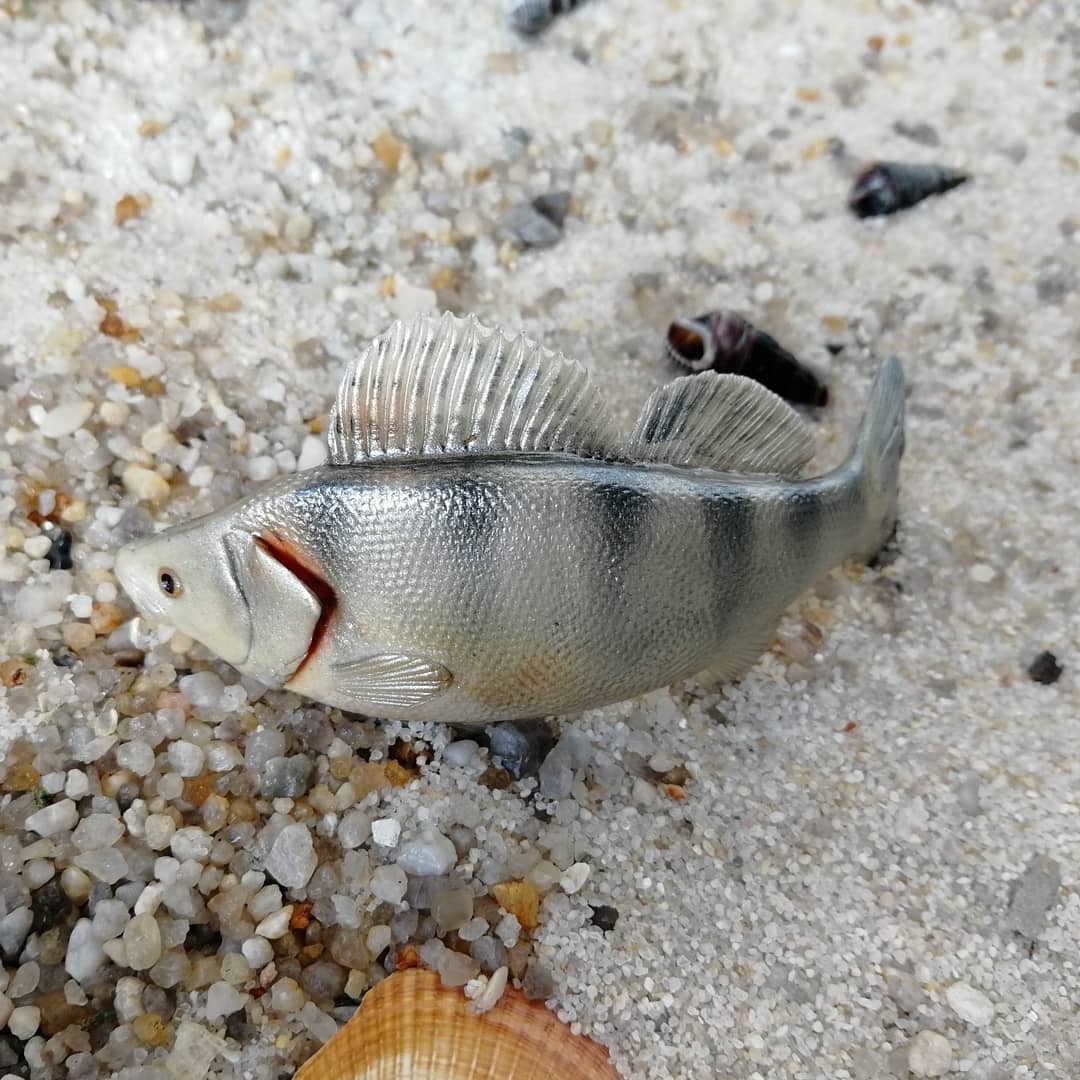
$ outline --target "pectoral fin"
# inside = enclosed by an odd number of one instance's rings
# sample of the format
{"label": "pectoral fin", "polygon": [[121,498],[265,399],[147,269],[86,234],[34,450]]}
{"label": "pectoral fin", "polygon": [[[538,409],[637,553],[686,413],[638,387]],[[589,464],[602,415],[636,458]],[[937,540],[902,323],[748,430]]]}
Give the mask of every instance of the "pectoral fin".
{"label": "pectoral fin", "polygon": [[358,707],[381,707],[406,708],[426,701],[449,687],[453,680],[452,672],[436,662],[421,656],[392,653],[375,653],[353,661],[338,663],[333,666],[336,688],[343,694],[355,699]]}

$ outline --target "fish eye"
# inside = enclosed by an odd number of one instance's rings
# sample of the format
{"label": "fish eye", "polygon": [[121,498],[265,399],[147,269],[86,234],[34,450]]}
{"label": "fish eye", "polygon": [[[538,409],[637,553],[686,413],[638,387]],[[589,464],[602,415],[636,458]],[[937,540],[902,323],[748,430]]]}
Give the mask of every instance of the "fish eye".
{"label": "fish eye", "polygon": [[158,578],[158,583],[161,590],[166,596],[176,599],[183,591],[183,586],[178,576],[172,570],[163,568],[159,571]]}

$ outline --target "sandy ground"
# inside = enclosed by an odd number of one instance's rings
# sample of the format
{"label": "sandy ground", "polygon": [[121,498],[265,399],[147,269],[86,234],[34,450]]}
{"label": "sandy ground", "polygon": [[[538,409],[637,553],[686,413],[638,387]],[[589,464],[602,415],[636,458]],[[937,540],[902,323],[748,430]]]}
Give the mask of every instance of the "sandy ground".
{"label": "sandy ground", "polygon": [[[882,571],[842,567],[786,618],[776,647],[735,687],[688,686],[570,720],[623,775],[580,795],[552,822],[537,822],[527,785],[494,792],[439,756],[449,736],[433,725],[414,731],[433,747],[417,781],[383,795],[379,814],[444,826],[474,810],[479,850],[535,850],[592,867],[583,889],[546,898],[535,950],[553,974],[558,1012],[607,1045],[626,1078],[966,1076],[987,1080],[1080,1076],[1080,615],[1078,232],[1080,228],[1080,23],[1069,2],[679,2],[593,0],[529,43],[507,30],[496,2],[0,3],[0,587],[0,659],[37,655],[31,688],[0,688],[0,729],[7,739],[107,715],[115,661],[86,626],[89,603],[125,606],[108,573],[120,535],[190,516],[318,455],[317,429],[345,360],[395,316],[448,307],[539,337],[590,365],[624,425],[650,390],[671,376],[659,350],[669,319],[723,306],[740,310],[825,373],[835,400],[816,423],[825,462],[842,455],[879,357],[900,355],[911,384],[898,559]],[[868,157],[965,167],[974,182],[889,220],[857,221],[844,206],[853,171]],[[310,1051],[312,1031],[250,1003],[248,1034],[226,1040],[211,1070],[226,1077]],[[554,246],[524,251],[500,230],[505,209],[552,190],[572,193],[568,217]],[[71,496],[74,570],[50,572],[27,511],[42,489]],[[633,771],[658,750],[687,765],[686,801],[672,803]],[[176,638],[156,646],[176,666],[236,674]],[[1057,683],[1038,685],[1026,668],[1045,649],[1065,666]],[[175,1019],[199,1019],[204,992],[178,994]],[[589,902],[619,909],[610,934],[591,926]],[[106,333],[102,297],[116,305]]]}

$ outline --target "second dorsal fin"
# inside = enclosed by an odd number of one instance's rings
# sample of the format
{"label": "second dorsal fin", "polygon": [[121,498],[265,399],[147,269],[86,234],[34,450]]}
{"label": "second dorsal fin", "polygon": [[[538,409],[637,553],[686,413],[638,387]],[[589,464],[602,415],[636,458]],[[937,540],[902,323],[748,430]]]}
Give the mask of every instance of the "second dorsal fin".
{"label": "second dorsal fin", "polygon": [[646,403],[626,449],[630,460],[712,469],[727,472],[796,476],[814,454],[814,441],[803,421],[783,400],[754,381],[741,376],[706,372],[680,378],[654,392]]}
{"label": "second dorsal fin", "polygon": [[373,341],[349,368],[340,387],[329,425],[329,461],[336,465],[353,464],[380,457],[525,451],[571,453],[586,457],[614,457],[622,442],[599,392],[583,367],[523,336],[507,338],[500,331],[483,327],[473,316],[463,320],[448,314],[397,323]]}

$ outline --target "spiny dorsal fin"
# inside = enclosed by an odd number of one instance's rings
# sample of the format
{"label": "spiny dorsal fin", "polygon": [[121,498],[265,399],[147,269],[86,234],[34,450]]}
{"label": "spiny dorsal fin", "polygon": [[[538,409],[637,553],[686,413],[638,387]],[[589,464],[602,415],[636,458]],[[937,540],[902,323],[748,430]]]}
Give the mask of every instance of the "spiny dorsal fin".
{"label": "spiny dorsal fin", "polygon": [[627,455],[631,460],[710,469],[728,472],[796,476],[814,454],[814,441],[808,429],[790,406],[763,386],[743,376],[708,372],[682,377],[655,391],[647,401],[628,444]]}
{"label": "spiny dorsal fin", "polygon": [[353,464],[379,457],[524,451],[573,453],[585,457],[613,457],[622,443],[599,392],[583,367],[523,336],[508,339],[500,331],[483,327],[473,316],[463,320],[448,314],[441,317],[422,317],[407,323],[398,322],[369,345],[347,370],[329,421],[329,459],[332,464]]}

